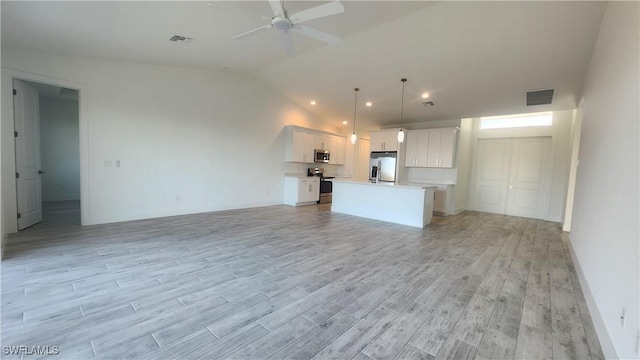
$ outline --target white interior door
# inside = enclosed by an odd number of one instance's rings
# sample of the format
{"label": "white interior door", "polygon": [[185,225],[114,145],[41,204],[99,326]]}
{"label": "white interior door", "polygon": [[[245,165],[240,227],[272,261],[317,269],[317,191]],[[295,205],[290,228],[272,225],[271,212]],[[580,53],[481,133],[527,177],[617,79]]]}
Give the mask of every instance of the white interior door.
{"label": "white interior door", "polygon": [[14,80],[15,93],[14,98],[14,124],[17,135],[15,139],[16,161],[16,178],[18,214],[18,229],[21,230],[42,221],[41,167],[40,148],[39,109],[39,96],[38,91],[20,80]]}
{"label": "white interior door", "polygon": [[551,169],[550,156],[551,139],[547,137],[531,137],[533,138],[479,139],[477,148],[473,195],[473,208],[478,211],[534,218],[544,219],[548,209],[550,190],[549,182]]}
{"label": "white interior door", "polygon": [[514,138],[512,144],[512,150],[509,183],[509,191],[506,214],[518,216],[544,219],[548,204],[547,200],[549,192],[548,176],[550,172],[550,163],[549,159],[551,142],[549,137],[539,137],[537,138]]}
{"label": "white interior door", "polygon": [[476,157],[476,162],[473,198],[474,210],[495,213],[504,214],[506,209],[507,197],[507,187],[509,179],[509,165],[511,146],[511,139],[479,139]]}

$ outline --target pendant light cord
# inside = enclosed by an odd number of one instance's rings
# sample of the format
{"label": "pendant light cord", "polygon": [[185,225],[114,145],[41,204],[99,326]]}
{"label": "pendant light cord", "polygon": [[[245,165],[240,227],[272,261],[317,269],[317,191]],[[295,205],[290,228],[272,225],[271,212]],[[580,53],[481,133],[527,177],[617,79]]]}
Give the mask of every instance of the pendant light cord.
{"label": "pendant light cord", "polygon": [[407,80],[406,78],[402,78],[401,81],[403,85],[402,86],[402,91],[401,110],[401,130],[402,132],[403,118],[403,110],[404,100],[405,84]]}
{"label": "pendant light cord", "polygon": [[354,109],[354,113],[353,128],[353,132],[355,135],[355,126],[356,120],[357,102],[357,97],[358,91],[361,89],[357,88],[354,88],[355,92]]}

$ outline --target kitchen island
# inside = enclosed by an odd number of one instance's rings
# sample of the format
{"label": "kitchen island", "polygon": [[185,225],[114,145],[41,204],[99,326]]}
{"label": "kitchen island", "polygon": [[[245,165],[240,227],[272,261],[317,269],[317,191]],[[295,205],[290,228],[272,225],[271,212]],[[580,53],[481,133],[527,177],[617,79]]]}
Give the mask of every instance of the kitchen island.
{"label": "kitchen island", "polygon": [[364,181],[357,181],[333,179],[333,200],[331,211],[335,212],[405,225],[423,228],[431,222],[433,210],[434,191],[438,185],[405,184],[399,185],[391,183],[372,183]]}

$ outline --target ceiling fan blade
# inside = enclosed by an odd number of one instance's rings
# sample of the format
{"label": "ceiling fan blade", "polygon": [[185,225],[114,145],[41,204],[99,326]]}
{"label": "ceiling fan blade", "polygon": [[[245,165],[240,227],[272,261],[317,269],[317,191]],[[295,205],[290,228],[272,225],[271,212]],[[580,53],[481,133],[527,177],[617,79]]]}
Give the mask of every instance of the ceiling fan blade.
{"label": "ceiling fan blade", "polygon": [[289,19],[295,24],[319,18],[336,14],[344,12],[344,8],[343,4],[339,1],[334,1],[329,3],[301,11],[293,14],[289,16]]}
{"label": "ceiling fan blade", "polygon": [[237,39],[249,36],[254,34],[262,30],[268,29],[274,26],[272,24],[268,24],[268,25],[263,26],[249,31],[232,37],[232,39]]}
{"label": "ceiling fan blade", "polygon": [[290,32],[284,32],[284,31],[280,33],[282,33],[282,37],[285,51],[287,55],[292,56],[296,53],[295,52],[294,46]]}
{"label": "ceiling fan blade", "polygon": [[269,3],[274,14],[275,15],[284,15],[284,12],[281,0],[269,0]]}
{"label": "ceiling fan blade", "polygon": [[296,25],[292,28],[296,31],[307,36],[309,36],[329,44],[337,44],[342,40],[338,37],[312,28],[301,25]]}

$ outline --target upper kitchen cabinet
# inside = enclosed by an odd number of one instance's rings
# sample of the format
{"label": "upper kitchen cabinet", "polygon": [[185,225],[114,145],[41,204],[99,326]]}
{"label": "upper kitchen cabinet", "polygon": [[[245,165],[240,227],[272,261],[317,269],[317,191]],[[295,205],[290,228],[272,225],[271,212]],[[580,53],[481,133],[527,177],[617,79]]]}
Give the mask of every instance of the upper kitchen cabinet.
{"label": "upper kitchen cabinet", "polygon": [[330,136],[330,145],[329,149],[330,153],[330,164],[343,165],[345,164],[346,150],[346,138],[341,136]]}
{"label": "upper kitchen cabinet", "polygon": [[429,130],[411,130],[406,132],[407,133],[406,144],[406,148],[405,167],[427,167],[427,162],[429,139]]}
{"label": "upper kitchen cabinet", "polygon": [[315,149],[320,150],[329,150],[330,152],[331,142],[331,136],[323,133],[318,133],[314,135],[314,145]]}
{"label": "upper kitchen cabinet", "polygon": [[413,130],[407,132],[405,166],[410,167],[449,168],[454,168],[457,128],[433,128],[435,129]]}
{"label": "upper kitchen cabinet", "polygon": [[330,160],[329,164],[340,165],[344,165],[346,156],[346,137],[335,134],[327,133],[315,130],[291,125],[286,127],[286,148],[285,161],[289,162],[310,163],[315,163],[315,150],[324,150],[329,151],[330,156]]}
{"label": "upper kitchen cabinet", "polygon": [[371,141],[370,142],[370,151],[398,151],[398,144],[397,137],[399,129],[386,129],[388,130],[371,131],[370,134]]}
{"label": "upper kitchen cabinet", "polygon": [[457,128],[441,128],[437,129],[429,129],[428,151],[427,162],[427,167],[446,168],[453,168],[454,166],[456,143]]}
{"label": "upper kitchen cabinet", "polygon": [[286,146],[285,161],[291,162],[310,163],[314,163],[314,146],[315,138],[314,133],[305,129],[291,126],[287,126],[286,131],[287,137]]}

